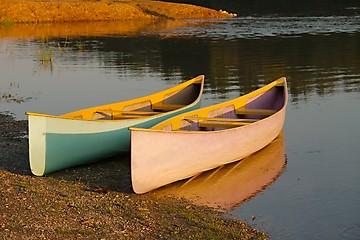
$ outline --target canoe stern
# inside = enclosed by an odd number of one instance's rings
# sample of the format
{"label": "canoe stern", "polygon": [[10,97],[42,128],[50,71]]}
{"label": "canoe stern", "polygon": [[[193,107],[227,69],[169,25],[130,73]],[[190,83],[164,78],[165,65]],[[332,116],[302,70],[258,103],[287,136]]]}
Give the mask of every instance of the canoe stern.
{"label": "canoe stern", "polygon": [[29,140],[29,149],[30,169],[34,175],[41,176],[45,174],[45,168],[46,142],[46,118],[42,117],[34,116],[29,116],[28,122]]}

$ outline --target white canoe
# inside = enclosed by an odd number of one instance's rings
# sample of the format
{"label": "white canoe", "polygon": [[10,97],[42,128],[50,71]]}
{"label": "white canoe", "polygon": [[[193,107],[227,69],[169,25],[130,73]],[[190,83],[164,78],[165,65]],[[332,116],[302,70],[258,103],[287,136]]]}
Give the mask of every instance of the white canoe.
{"label": "white canoe", "polygon": [[263,148],[273,141],[280,133],[284,124],[288,99],[286,78],[281,78],[257,90],[235,99],[175,116],[147,129],[141,128],[131,128],[131,168],[132,186],[135,193],[144,193],[173,182],[193,176],[216,167],[242,159]]}
{"label": "white canoe", "polygon": [[57,116],[53,115],[27,112],[28,117],[29,137],[29,153],[30,167],[33,174],[40,176],[63,169],[92,162],[130,150],[130,134],[129,127],[134,126],[146,128],[154,125],[175,115],[199,108],[204,84],[204,76],[201,75],[171,88],[146,96],[121,102],[92,107]]}

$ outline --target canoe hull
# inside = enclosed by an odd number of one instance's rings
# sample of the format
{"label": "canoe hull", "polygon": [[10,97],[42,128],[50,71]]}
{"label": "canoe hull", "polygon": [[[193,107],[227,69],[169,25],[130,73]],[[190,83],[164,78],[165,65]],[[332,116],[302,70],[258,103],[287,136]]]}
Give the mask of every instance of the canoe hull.
{"label": "canoe hull", "polygon": [[[276,138],[282,130],[285,117],[285,111],[283,111],[266,119],[262,122],[252,124],[245,128],[240,128],[227,131],[211,132],[207,132],[203,134],[194,134],[191,132],[178,132],[174,131],[165,133],[156,131],[152,132],[133,131],[131,134],[131,145],[134,150],[131,154],[132,163],[131,161],[132,180],[133,188],[136,193],[144,193],[172,182],[190,177],[202,172],[246,157],[258,151],[266,146]],[[137,163],[136,159],[143,159]]]}
{"label": "canoe hull", "polygon": [[[60,116],[32,113],[28,113],[29,137],[29,158],[31,171],[35,175],[40,176],[71,167],[86,164],[125,152],[130,150],[130,132],[129,127],[149,128],[167,119],[179,114],[199,108],[203,89],[204,79],[203,75],[182,84],[155,94],[140,98],[138,101],[142,104],[145,100],[149,102],[153,99],[157,100],[164,95],[166,96],[173,93],[175,88],[176,92],[182,91],[179,86],[183,85],[185,90],[192,84],[199,85],[198,90],[194,92],[194,101],[175,110],[161,112],[154,115],[129,119],[119,119],[102,120],[80,119],[70,118],[69,115],[76,115],[83,112],[81,110],[76,112]],[[98,108],[103,109],[112,108],[114,104],[110,105],[95,107],[84,110],[85,114],[90,115],[86,112],[91,112]],[[129,104],[133,105],[137,104],[137,99],[126,101],[117,105],[125,106]],[[184,96],[190,97],[188,94]]]}
{"label": "canoe hull", "polygon": [[[286,113],[287,95],[286,80],[282,79],[274,82],[259,90],[237,99],[180,115],[161,123],[150,129],[131,128],[131,165],[132,185],[134,192],[141,194],[173,182],[193,176],[216,167],[242,159],[258,151],[268,145],[279,135],[283,128]],[[214,114],[216,121],[220,115],[234,115],[235,110],[244,104],[251,107],[259,103],[261,107],[268,105],[271,101],[277,110],[269,116],[257,120],[253,123],[238,127],[223,129],[217,127],[213,130],[195,130],[191,127],[187,130],[175,127],[181,125],[193,116],[199,119],[206,119],[210,114]],[[233,119],[225,118],[230,120],[238,120],[234,117]]]}
{"label": "canoe hull", "polygon": [[[97,122],[70,120],[37,116],[29,116],[29,131],[30,153],[30,166],[31,170],[34,175],[40,176],[71,167],[90,163],[101,159],[119,154],[119,153],[129,151],[130,147],[130,132],[128,128],[132,126],[144,128],[148,128],[160,122],[177,114],[192,110],[198,108],[201,103],[198,103],[193,106],[183,110],[174,112],[151,119],[139,121],[137,120],[129,121],[125,124],[121,122]],[[38,126],[47,126],[40,132]],[[78,129],[75,131],[65,131],[63,130]],[[97,132],[93,129],[100,129]],[[70,125],[69,129],[65,125]]]}

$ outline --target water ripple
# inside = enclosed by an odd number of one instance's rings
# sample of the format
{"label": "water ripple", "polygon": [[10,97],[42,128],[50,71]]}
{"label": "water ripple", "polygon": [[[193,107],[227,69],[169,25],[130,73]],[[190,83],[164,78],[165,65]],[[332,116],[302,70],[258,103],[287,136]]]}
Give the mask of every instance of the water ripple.
{"label": "water ripple", "polygon": [[353,226],[349,227],[343,230],[340,234],[341,237],[345,239],[360,239],[360,226]]}
{"label": "water ripple", "polygon": [[204,24],[204,20],[189,20],[192,27],[179,27],[171,34],[173,35],[193,37],[224,39],[228,40],[240,38],[250,38],[250,39],[266,37],[283,37],[287,38],[292,37],[297,37],[303,34],[318,35],[323,35],[335,33],[354,33],[360,31],[360,16],[338,16],[316,17],[280,17],[275,16],[271,17],[241,17],[229,19],[215,20],[210,21],[205,27]]}

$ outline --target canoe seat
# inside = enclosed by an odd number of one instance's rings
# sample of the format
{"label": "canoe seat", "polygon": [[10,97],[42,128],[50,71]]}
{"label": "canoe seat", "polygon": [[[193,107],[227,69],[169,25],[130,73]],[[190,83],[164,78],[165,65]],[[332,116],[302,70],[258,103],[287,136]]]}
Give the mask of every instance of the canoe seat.
{"label": "canoe seat", "polygon": [[138,115],[143,116],[154,115],[158,114],[157,112],[147,111],[118,111],[117,113],[125,115]]}
{"label": "canoe seat", "polygon": [[178,109],[183,107],[187,105],[177,104],[168,104],[160,103],[156,103],[152,105],[152,109],[155,111],[170,111]]}
{"label": "canoe seat", "polygon": [[225,122],[207,121],[200,121],[199,123],[199,127],[219,128],[230,128],[235,127],[242,126],[250,124],[249,122]]}
{"label": "canoe seat", "polygon": [[257,115],[268,116],[273,114],[277,112],[276,110],[270,109],[254,109],[238,108],[240,109],[236,109],[236,114],[241,115]]}
{"label": "canoe seat", "polygon": [[192,117],[187,117],[183,119],[188,120],[194,120],[198,121],[199,127],[219,128],[229,128],[247,125],[252,123],[258,121],[257,119],[245,119],[231,118],[211,117],[198,117],[194,116]]}
{"label": "canoe seat", "polygon": [[118,114],[116,115],[112,115],[112,120],[125,119],[132,119],[144,117],[145,116],[139,115],[126,115]]}
{"label": "canoe seat", "polygon": [[186,120],[190,120],[205,121],[205,120],[209,121],[213,121],[230,122],[248,122],[250,123],[258,121],[258,119],[249,119],[231,118],[213,117],[206,117],[193,116],[189,117],[187,117],[183,118]]}
{"label": "canoe seat", "polygon": [[150,116],[158,114],[157,112],[139,111],[126,111],[107,109],[99,109],[94,113],[99,114],[105,117],[109,117],[114,120],[117,119],[130,119],[143,117]]}

